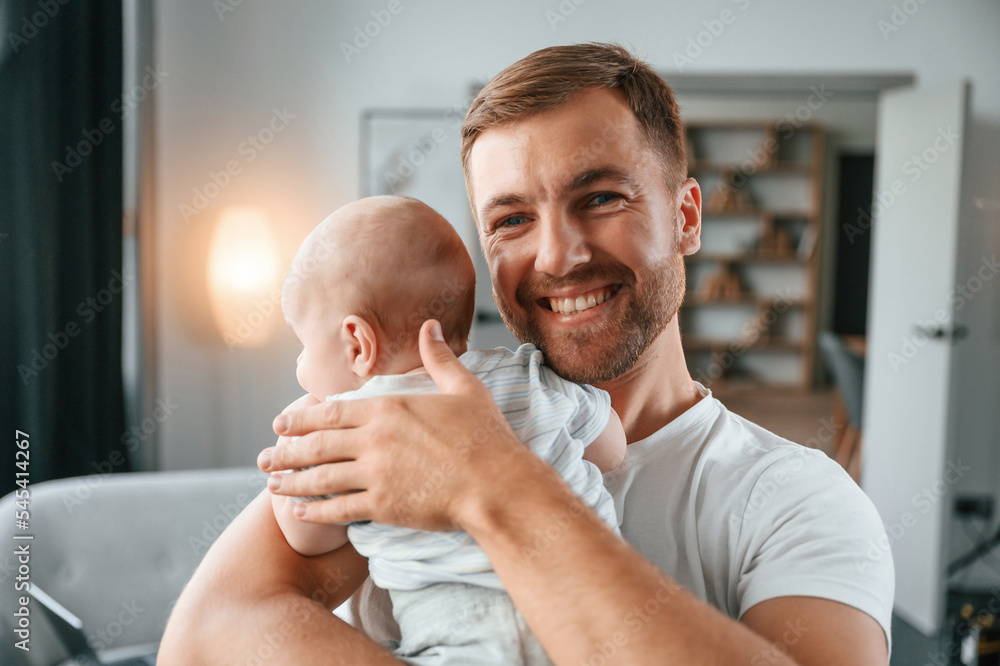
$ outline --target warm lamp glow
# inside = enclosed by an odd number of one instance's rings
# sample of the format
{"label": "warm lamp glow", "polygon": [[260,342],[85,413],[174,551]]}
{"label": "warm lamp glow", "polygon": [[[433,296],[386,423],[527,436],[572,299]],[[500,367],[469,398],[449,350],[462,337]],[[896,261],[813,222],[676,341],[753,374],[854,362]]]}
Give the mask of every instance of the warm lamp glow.
{"label": "warm lamp glow", "polygon": [[208,283],[215,323],[229,347],[257,347],[266,343],[279,317],[273,316],[279,311],[278,292],[280,280],[277,241],[270,220],[262,209],[249,207],[233,207],[224,211],[214,232],[209,252]]}

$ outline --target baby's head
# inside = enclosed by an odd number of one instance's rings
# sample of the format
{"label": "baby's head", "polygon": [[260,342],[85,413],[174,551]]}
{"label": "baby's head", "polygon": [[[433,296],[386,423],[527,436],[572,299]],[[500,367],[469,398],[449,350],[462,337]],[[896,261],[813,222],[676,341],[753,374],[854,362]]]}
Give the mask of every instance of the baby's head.
{"label": "baby's head", "polygon": [[472,261],[462,241],[450,224],[432,208],[415,199],[393,196],[363,198],[341,208],[322,221],[304,241],[294,259],[282,289],[282,311],[304,347],[298,360],[297,377],[301,386],[317,399],[356,388],[376,374],[401,374],[419,367],[418,334],[425,319],[439,319],[445,339],[457,355],[465,351],[474,312],[475,274]]}

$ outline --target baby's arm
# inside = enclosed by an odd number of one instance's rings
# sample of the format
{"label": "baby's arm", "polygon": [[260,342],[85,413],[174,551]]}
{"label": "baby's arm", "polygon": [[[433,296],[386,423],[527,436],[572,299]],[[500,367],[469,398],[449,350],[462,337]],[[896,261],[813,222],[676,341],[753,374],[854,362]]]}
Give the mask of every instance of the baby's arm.
{"label": "baby's arm", "polygon": [[291,497],[272,494],[271,499],[273,511],[278,524],[288,544],[298,553],[305,556],[312,556],[328,553],[347,543],[347,526],[343,525],[312,523],[307,523],[296,518],[293,512],[296,503]]}
{"label": "baby's arm", "polygon": [[[291,497],[272,494],[270,498],[273,512],[281,531],[289,545],[301,555],[310,556],[328,553],[347,543],[346,526],[302,522],[293,513],[296,502]],[[293,409],[300,409],[319,404],[319,400],[307,394],[294,402],[283,410],[283,414]]]}
{"label": "baby's arm", "polygon": [[594,441],[585,448],[583,458],[595,465],[604,473],[616,468],[624,459],[626,444],[626,436],[620,418],[612,407],[607,425]]}

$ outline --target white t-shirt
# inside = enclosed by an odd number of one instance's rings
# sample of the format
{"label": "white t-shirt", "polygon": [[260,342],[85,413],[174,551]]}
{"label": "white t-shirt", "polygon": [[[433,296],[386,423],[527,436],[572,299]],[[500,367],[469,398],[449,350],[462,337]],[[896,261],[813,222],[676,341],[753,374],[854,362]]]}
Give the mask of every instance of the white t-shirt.
{"label": "white t-shirt", "polygon": [[[871,547],[885,537],[884,526],[872,503],[841,467],[823,453],[789,442],[730,412],[699,383],[701,401],[646,439],[629,444],[622,465],[604,475],[605,485],[614,498],[623,537],[653,563],[695,595],[736,620],[760,601],[783,596],[815,596],[840,602],[866,612],[882,626],[891,650],[890,626],[894,588],[894,572],[891,557],[869,558]],[[352,623],[377,641],[393,635],[392,616],[386,617],[386,597],[367,581],[357,596]]]}
{"label": "white t-shirt", "polygon": [[886,533],[874,505],[841,467],[822,452],[794,444],[728,411],[707,389],[697,383],[702,399],[693,407],[646,439],[628,444],[623,464],[604,475],[605,485],[614,497],[624,539],[693,594],[737,620],[760,601],[783,596],[811,596],[834,600],[859,609],[880,622],[889,643],[894,584],[892,557],[870,558],[867,553]]}

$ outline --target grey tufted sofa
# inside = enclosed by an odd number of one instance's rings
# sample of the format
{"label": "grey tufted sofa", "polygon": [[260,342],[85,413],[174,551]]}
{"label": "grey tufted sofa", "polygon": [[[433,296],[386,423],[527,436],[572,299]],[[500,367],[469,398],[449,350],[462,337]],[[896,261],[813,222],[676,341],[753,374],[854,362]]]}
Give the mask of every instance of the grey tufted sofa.
{"label": "grey tufted sofa", "polygon": [[[30,487],[30,524],[27,530],[16,529],[14,494],[0,499],[0,624],[3,628],[0,664],[54,665],[67,657],[37,602],[30,602],[30,653],[15,648],[14,613],[24,592],[15,590],[20,567],[14,548],[29,543],[29,579],[83,621],[84,629],[99,654],[121,654],[136,646],[155,646],[161,637],[170,609],[212,541],[264,487],[266,476],[253,468],[199,471],[94,475],[41,483]],[[33,540],[14,540],[14,535],[33,535]]]}

